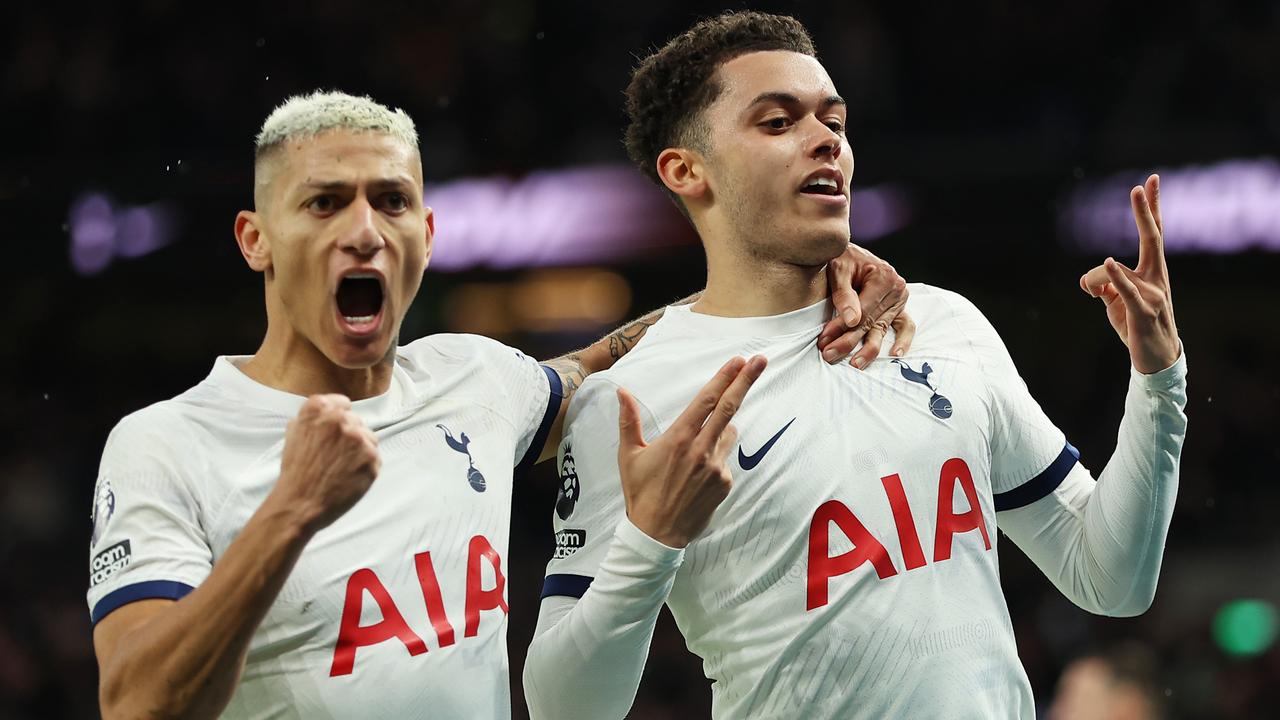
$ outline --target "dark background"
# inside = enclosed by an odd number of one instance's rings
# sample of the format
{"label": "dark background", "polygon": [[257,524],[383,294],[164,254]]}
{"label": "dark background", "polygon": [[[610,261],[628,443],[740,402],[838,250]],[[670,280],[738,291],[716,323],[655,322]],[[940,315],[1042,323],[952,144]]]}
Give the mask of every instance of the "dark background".
{"label": "dark background", "polygon": [[[209,11],[192,3],[158,0],[129,4],[24,3],[0,24],[0,206],[7,257],[0,361],[0,718],[94,718],[97,676],[84,597],[90,508],[97,461],[108,431],[122,415],[180,392],[203,378],[216,355],[253,353],[265,327],[260,279],[246,269],[231,237],[234,213],[251,205],[251,141],[266,114],[287,95],[323,87],[365,94],[408,111],[418,122],[428,182],[626,161],[620,142],[623,88],[636,58],[708,13],[746,5],[655,0],[639,3],[530,2],[379,4],[323,0]],[[1097,473],[1111,454],[1127,379],[1128,359],[1097,302],[1080,294],[1076,279],[1103,257],[1075,252],[1057,224],[1057,204],[1074,186],[1120,173],[1139,183],[1148,169],[1267,156],[1280,146],[1280,2],[1024,3],[988,1],[950,4],[760,2],[750,7],[793,13],[807,24],[849,109],[850,138],[858,160],[854,189],[888,182],[911,191],[911,224],[869,246],[910,279],[945,286],[971,297],[1000,330],[1032,391]],[[1230,657],[1212,639],[1214,614],[1230,599],[1280,599],[1277,465],[1280,461],[1276,255],[1255,250],[1232,255],[1184,254],[1169,257],[1177,319],[1190,361],[1190,422],[1177,505],[1156,604],[1140,619],[1098,619],[1070,606],[1008,541],[1001,545],[1003,579],[1022,656],[1038,700],[1047,707],[1063,667],[1081,652],[1127,638],[1151,648],[1159,659],[1158,687],[1173,718],[1265,718],[1280,702],[1280,652]],[[174,243],[83,277],[69,263],[68,207],[89,190],[108,192],[120,204],[168,203],[178,214]],[[554,477],[548,464],[516,491],[510,562],[510,650],[517,718],[524,715],[519,679],[550,543]],[[706,717],[709,692],[698,663],[664,618],[633,717]],[[700,247],[688,232],[673,246],[613,266],[631,284],[633,316],[700,288],[704,269]],[[519,284],[538,270],[429,272],[404,337],[469,328],[447,310],[449,298],[463,284]],[[498,338],[543,358],[581,346],[609,327],[517,331]]]}

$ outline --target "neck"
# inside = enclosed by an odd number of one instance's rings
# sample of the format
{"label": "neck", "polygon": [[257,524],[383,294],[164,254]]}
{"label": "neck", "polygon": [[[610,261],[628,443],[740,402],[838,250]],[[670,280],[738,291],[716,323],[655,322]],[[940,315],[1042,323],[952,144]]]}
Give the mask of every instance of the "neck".
{"label": "neck", "polygon": [[726,317],[752,317],[777,315],[812,305],[829,295],[825,266],[803,266],[751,255],[740,243],[708,243],[706,247],[708,266],[707,288],[691,309],[695,312]]}
{"label": "neck", "polygon": [[354,401],[381,395],[390,388],[394,358],[395,342],[384,358],[371,367],[350,369],[338,366],[321,352],[315,345],[298,333],[286,322],[272,319],[269,311],[267,332],[260,349],[239,369],[253,380],[278,390],[301,396],[320,394],[342,394]]}

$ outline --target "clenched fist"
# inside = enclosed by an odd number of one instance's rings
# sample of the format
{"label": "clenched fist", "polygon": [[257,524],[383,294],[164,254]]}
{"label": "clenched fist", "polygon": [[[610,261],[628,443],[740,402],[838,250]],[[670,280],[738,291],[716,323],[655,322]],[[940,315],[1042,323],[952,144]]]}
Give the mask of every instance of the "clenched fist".
{"label": "clenched fist", "polygon": [[351,408],[351,401],[343,395],[328,394],[310,396],[287,427],[279,480],[273,493],[283,493],[282,499],[303,512],[312,532],[328,526],[353,506],[368,490],[379,473],[381,462],[376,437]]}

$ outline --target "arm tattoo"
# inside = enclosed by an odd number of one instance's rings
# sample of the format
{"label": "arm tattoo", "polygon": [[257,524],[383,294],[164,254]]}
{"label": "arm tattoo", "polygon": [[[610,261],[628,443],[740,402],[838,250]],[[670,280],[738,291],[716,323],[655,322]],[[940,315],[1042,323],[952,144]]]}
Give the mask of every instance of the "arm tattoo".
{"label": "arm tattoo", "polygon": [[[644,335],[663,315],[665,308],[661,308],[625,325],[589,347],[542,363],[558,373],[561,379],[565,398],[570,398],[591,372],[609,367],[634,347]],[[679,305],[693,303],[700,297],[700,293],[673,303]],[[606,361],[602,355],[606,350],[610,359]],[[584,362],[585,354],[590,362]]]}
{"label": "arm tattoo", "polygon": [[574,352],[543,363],[557,372],[562,382],[564,397],[569,398],[582,383],[588,373],[583,366],[580,352]]}
{"label": "arm tattoo", "polygon": [[616,361],[631,350],[653,324],[660,318],[662,313],[658,311],[635,321],[617,330],[608,336],[610,356]]}
{"label": "arm tattoo", "polygon": [[[665,310],[664,306],[620,328],[608,336],[609,352],[612,359],[616,361],[632,349],[640,340],[651,326],[661,319]],[[683,305],[693,303],[701,296],[700,292],[672,303],[674,305]]]}

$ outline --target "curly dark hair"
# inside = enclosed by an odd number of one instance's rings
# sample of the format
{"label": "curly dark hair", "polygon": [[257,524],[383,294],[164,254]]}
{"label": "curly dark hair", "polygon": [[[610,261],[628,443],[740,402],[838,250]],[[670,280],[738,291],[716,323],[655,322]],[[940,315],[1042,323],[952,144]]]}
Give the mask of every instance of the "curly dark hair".
{"label": "curly dark hair", "polygon": [[[629,120],[625,133],[625,144],[629,157],[647,176],[665,190],[655,168],[657,155],[668,147],[690,147],[706,151],[708,144],[707,129],[702,117],[703,111],[713,103],[723,89],[715,74],[721,65],[743,54],[758,51],[785,50],[816,57],[816,51],[807,29],[792,17],[749,11],[731,11],[699,22],[642,61],[634,71],[626,92],[626,108]],[[667,191],[683,211],[683,202]]]}

